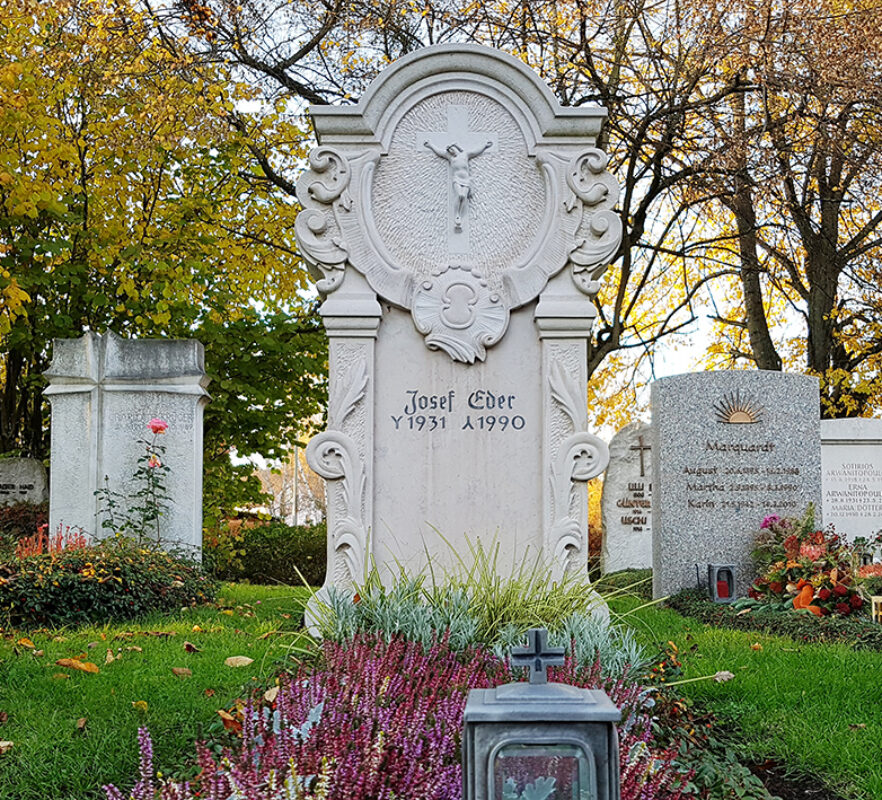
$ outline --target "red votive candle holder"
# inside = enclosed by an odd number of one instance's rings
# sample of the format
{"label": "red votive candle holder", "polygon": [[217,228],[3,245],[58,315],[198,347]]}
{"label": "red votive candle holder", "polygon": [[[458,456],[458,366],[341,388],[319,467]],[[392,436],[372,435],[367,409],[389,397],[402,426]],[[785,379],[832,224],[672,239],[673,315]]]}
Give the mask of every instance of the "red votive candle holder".
{"label": "red votive candle holder", "polygon": [[717,580],[717,596],[720,598],[729,598],[730,594],[728,582],[724,580]]}

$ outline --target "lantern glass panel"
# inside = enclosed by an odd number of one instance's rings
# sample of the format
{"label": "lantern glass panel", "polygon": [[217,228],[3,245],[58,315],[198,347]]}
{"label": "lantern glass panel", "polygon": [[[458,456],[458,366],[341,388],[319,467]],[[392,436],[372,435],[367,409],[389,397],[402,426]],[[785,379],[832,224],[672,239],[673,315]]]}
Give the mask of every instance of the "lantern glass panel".
{"label": "lantern glass panel", "polygon": [[593,760],[581,744],[557,743],[519,743],[506,744],[499,748],[493,758],[490,776],[493,800],[596,800],[597,796]]}

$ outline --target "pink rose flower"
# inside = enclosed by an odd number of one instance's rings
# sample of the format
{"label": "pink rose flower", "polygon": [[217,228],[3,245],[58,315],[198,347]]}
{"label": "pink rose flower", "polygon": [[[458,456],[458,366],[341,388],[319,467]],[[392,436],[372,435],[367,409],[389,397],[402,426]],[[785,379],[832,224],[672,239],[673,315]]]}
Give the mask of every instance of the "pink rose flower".
{"label": "pink rose flower", "polygon": [[156,454],[151,454],[146,465],[150,468],[154,468],[159,467],[162,465],[160,460]]}
{"label": "pink rose flower", "polygon": [[147,424],[152,433],[157,434],[163,434],[167,431],[169,426],[167,422],[159,418],[152,418]]}
{"label": "pink rose flower", "polygon": [[826,553],[826,547],[823,545],[814,545],[806,543],[803,543],[800,548],[800,556],[808,558],[814,561],[819,560]]}

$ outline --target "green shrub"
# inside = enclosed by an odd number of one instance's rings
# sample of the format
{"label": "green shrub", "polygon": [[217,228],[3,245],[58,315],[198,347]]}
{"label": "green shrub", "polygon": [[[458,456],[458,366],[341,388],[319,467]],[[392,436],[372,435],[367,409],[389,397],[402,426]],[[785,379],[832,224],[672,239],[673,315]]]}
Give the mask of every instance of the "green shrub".
{"label": "green shrub", "polygon": [[87,547],[79,547],[10,560],[0,564],[0,614],[7,624],[26,627],[50,626],[126,620],[151,612],[171,610],[213,599],[215,584],[197,564],[157,549],[140,547],[125,538],[103,540]]}
{"label": "green shrub", "polygon": [[253,583],[302,585],[304,580],[311,586],[323,585],[326,569],[326,524],[295,526],[274,522],[225,531],[205,539],[205,554],[214,574],[221,579],[238,581],[247,580]]}
{"label": "green shrub", "polygon": [[48,524],[48,503],[37,504],[25,503],[18,503],[12,505],[0,507],[0,560],[11,558],[20,539],[34,535],[42,525]]}
{"label": "green shrub", "polygon": [[652,569],[628,569],[602,575],[595,580],[594,585],[598,592],[607,597],[611,595],[634,595],[646,600],[652,600]]}
{"label": "green shrub", "polygon": [[706,624],[740,630],[761,632],[774,635],[787,636],[797,641],[810,642],[842,642],[859,649],[882,651],[882,626],[865,616],[830,616],[819,618],[807,612],[795,613],[785,613],[752,609],[747,613],[739,613],[739,609],[709,601],[704,591],[697,589],[687,589],[667,599],[666,604],[680,614],[694,618]]}

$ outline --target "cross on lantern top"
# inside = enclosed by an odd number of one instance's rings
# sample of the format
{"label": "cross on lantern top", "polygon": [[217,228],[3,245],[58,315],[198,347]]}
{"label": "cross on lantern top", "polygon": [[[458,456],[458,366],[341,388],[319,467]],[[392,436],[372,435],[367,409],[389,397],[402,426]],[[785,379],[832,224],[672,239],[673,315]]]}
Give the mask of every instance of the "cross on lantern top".
{"label": "cross on lantern top", "polygon": [[564,664],[564,648],[549,647],[547,643],[547,630],[543,628],[533,628],[528,631],[528,643],[526,647],[513,648],[511,655],[511,665],[522,667],[526,666],[530,668],[529,683],[534,684],[542,684],[547,683],[547,667]]}

